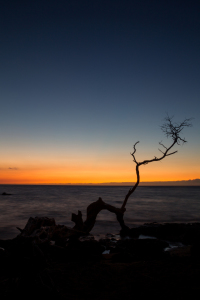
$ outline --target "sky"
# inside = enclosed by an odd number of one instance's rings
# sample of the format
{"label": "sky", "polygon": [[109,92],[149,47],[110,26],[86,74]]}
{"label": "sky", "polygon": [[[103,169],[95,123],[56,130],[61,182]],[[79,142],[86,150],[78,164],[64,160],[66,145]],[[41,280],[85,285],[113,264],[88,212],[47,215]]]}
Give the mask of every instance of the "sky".
{"label": "sky", "polygon": [[168,113],[176,123],[192,116],[192,127],[184,129],[183,136],[188,141],[184,145],[176,146],[177,153],[166,158],[160,162],[151,163],[140,168],[141,181],[159,181],[186,180],[200,178],[200,21],[200,1],[121,0],[25,0],[7,0],[0,3],[0,36],[1,40],[0,57],[0,184],[14,184],[73,183],[132,182],[136,180],[135,165],[130,154],[133,150],[134,142],[141,141],[137,145],[136,158],[140,161],[160,156],[159,147],[160,140],[168,147],[173,141],[166,138],[160,127]]}

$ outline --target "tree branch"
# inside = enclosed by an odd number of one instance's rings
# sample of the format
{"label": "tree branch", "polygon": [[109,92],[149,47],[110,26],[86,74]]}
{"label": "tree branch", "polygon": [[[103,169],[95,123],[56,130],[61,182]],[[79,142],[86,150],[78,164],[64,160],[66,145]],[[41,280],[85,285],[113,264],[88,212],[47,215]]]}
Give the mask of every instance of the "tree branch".
{"label": "tree branch", "polygon": [[147,160],[140,162],[137,161],[135,156],[136,150],[136,146],[139,141],[135,143],[133,147],[134,149],[133,153],[131,153],[133,160],[136,164],[136,170],[137,180],[134,186],[129,191],[125,197],[121,209],[125,209],[126,204],[130,196],[135,190],[139,184],[140,180],[139,168],[141,165],[145,165],[152,162],[159,161],[160,161],[166,157],[174,154],[178,152],[179,151],[175,151],[170,153],[169,152],[175,144],[179,145],[181,140],[184,144],[187,141],[179,136],[184,127],[190,127],[193,125],[189,122],[193,119],[192,118],[186,119],[183,122],[179,123],[172,123],[172,117],[167,116],[165,119],[166,123],[164,123],[161,127],[162,131],[164,132],[167,137],[171,137],[173,141],[171,145],[167,147],[161,142],[158,144],[162,145],[165,150],[164,152],[159,149],[158,150],[163,154],[162,156],[158,158],[155,155],[153,159]]}

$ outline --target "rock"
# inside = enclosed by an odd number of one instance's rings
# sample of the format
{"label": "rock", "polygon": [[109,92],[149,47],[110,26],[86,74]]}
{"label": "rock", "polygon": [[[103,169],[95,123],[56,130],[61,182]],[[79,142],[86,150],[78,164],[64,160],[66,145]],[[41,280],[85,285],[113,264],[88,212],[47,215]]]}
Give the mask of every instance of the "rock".
{"label": "rock", "polygon": [[138,238],[141,233],[141,231],[140,227],[136,227],[138,228],[132,228],[127,232],[120,231],[122,232],[120,232],[121,236],[121,237],[125,237],[128,236],[132,238]]}
{"label": "rock", "polygon": [[141,260],[152,259],[161,258],[164,254],[164,248],[166,248],[169,244],[166,242],[160,240],[154,239],[126,239],[128,240],[120,241],[118,242],[116,248],[116,252],[127,253],[127,254],[132,256],[134,260]]}
{"label": "rock", "polygon": [[69,243],[66,247],[66,254],[69,258],[69,260],[77,261],[96,260],[100,260],[102,254],[105,249],[100,243],[94,240],[84,241],[82,242],[78,240],[74,240],[74,241]]}
{"label": "rock", "polygon": [[2,195],[13,195],[5,192],[4,193],[3,191]]}
{"label": "rock", "polygon": [[134,261],[134,256],[129,253],[112,253],[114,254],[110,254],[112,255],[111,260],[113,263],[132,263],[130,262]]}
{"label": "rock", "polygon": [[197,259],[195,260],[200,260],[200,241],[195,243],[191,246],[191,257]]}
{"label": "rock", "polygon": [[54,218],[42,217],[36,217],[34,218],[30,217],[25,227],[22,231],[21,236],[29,236],[35,232],[37,230],[42,228],[40,227],[51,226],[55,226],[55,220]]}
{"label": "rock", "polygon": [[138,236],[140,235],[144,235],[148,236],[155,237],[158,239],[175,242],[180,242],[187,245],[190,245],[200,240],[200,223],[195,223],[191,224],[191,223],[186,224],[184,223],[167,223],[163,224],[153,223],[147,223],[145,224],[136,228],[133,228],[129,230],[128,236],[134,238],[140,237]]}
{"label": "rock", "polygon": [[198,244],[200,241],[200,223],[196,223],[192,224],[187,224],[185,225],[185,229],[184,234],[183,232],[181,239],[182,237],[182,243],[183,243],[187,245]]}

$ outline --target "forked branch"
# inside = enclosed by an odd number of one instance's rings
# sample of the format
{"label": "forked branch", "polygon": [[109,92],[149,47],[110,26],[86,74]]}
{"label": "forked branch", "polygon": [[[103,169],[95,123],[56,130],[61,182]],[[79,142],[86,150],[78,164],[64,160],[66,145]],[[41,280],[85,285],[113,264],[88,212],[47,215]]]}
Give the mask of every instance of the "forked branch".
{"label": "forked branch", "polygon": [[152,159],[141,161],[143,162],[138,162],[136,159],[135,155],[136,151],[136,146],[139,142],[139,141],[135,143],[133,147],[134,151],[131,154],[136,165],[136,170],[137,180],[134,186],[130,189],[125,198],[122,205],[121,209],[125,209],[126,204],[130,196],[135,190],[139,184],[140,180],[139,168],[141,165],[145,165],[152,162],[159,161],[160,161],[166,157],[174,154],[178,152],[179,151],[170,152],[170,151],[174,146],[176,144],[180,145],[180,142],[184,142],[183,143],[187,142],[184,138],[180,137],[180,134],[184,127],[191,127],[192,125],[193,124],[189,122],[193,119],[192,118],[186,119],[183,122],[179,123],[172,123],[172,117],[167,116],[165,119],[166,122],[161,126],[161,130],[164,132],[167,137],[171,137],[173,141],[171,145],[167,148],[162,142],[158,143],[165,149],[163,151],[159,149],[158,149],[162,154],[162,156],[158,158],[156,156]]}

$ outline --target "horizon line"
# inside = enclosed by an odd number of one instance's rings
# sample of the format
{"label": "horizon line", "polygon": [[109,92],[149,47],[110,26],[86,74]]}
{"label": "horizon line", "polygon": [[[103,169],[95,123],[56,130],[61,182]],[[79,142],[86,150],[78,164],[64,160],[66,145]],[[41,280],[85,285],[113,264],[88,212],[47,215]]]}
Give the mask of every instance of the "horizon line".
{"label": "horizon line", "polygon": [[[0,183],[0,185],[64,185],[75,186],[79,185],[90,186],[132,186],[134,185],[134,182],[105,182],[101,183]],[[193,185],[200,186],[200,179],[198,178],[195,179],[182,180],[170,181],[146,181],[140,182],[139,186],[140,185],[144,186],[145,185],[151,186],[156,185],[180,185]]]}

